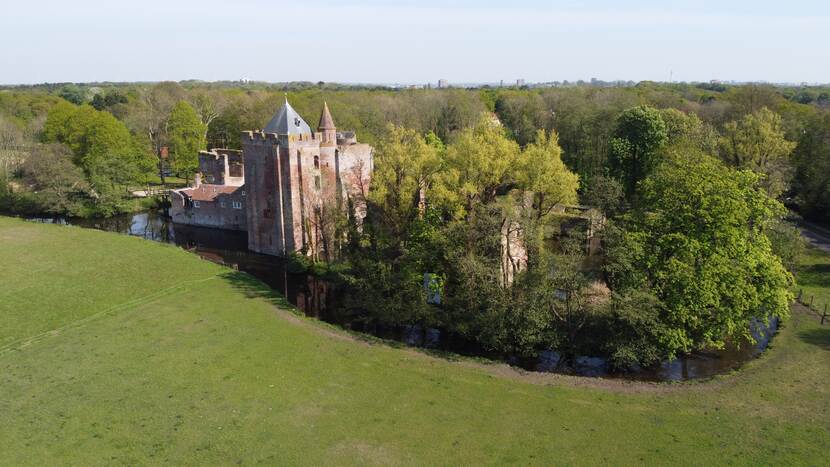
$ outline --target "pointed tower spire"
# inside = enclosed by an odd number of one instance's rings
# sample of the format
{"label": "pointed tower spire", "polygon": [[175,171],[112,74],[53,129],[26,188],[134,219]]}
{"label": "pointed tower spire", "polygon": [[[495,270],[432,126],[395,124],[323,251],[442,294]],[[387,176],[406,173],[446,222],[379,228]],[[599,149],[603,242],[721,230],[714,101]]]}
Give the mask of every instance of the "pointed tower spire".
{"label": "pointed tower spire", "polygon": [[318,127],[318,131],[329,130],[335,130],[336,128],[332,117],[326,102],[324,100],[324,105]]}
{"label": "pointed tower spire", "polygon": [[312,135],[311,128],[291,106],[286,98],[285,102],[282,107],[271,119],[264,129],[265,133],[274,133],[282,135]]}

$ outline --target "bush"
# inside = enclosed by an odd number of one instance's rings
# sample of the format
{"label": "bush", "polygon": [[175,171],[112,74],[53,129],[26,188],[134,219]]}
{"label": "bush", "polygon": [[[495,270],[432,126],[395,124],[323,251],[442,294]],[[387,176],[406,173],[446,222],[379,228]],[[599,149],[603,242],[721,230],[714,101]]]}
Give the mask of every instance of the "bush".
{"label": "bush", "polygon": [[665,350],[663,340],[669,330],[661,320],[662,303],[652,294],[645,291],[635,291],[629,294],[614,294],[601,313],[596,327],[603,336],[601,348],[607,356],[612,366],[619,369],[626,369],[649,366],[671,356]]}

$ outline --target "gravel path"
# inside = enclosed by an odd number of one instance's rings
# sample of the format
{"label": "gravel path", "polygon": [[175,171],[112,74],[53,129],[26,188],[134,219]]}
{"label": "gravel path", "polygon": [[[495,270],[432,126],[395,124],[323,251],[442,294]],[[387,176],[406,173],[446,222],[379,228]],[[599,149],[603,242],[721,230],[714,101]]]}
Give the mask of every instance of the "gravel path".
{"label": "gravel path", "polygon": [[826,252],[830,253],[830,230],[812,223],[804,221],[799,225],[803,236],[807,239],[810,244]]}

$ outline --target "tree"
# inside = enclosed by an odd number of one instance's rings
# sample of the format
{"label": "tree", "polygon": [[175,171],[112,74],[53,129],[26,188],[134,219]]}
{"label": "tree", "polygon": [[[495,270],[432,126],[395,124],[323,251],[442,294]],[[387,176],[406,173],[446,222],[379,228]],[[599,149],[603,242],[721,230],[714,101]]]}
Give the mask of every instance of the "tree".
{"label": "tree", "polygon": [[618,214],[623,209],[624,191],[622,184],[614,178],[601,175],[597,175],[588,179],[583,193],[581,199],[583,204],[597,208],[608,217],[612,217]]}
{"label": "tree", "polygon": [[35,194],[40,211],[52,214],[78,214],[80,207],[80,199],[86,196],[87,185],[82,171],[73,164],[71,152],[65,146],[58,144],[36,146],[21,168],[26,182]]}
{"label": "tree", "polygon": [[792,157],[792,161],[795,168],[793,187],[800,210],[804,216],[820,219],[830,219],[830,112],[823,111],[806,119],[804,128]]}
{"label": "tree", "polygon": [[140,108],[135,111],[129,120],[131,126],[136,133],[146,134],[153,153],[158,159],[158,173],[163,184],[164,182],[164,167],[160,151],[162,147],[168,144],[168,122],[173,106],[185,97],[185,90],[175,82],[161,82],[148,89],[143,89],[139,100]]}
{"label": "tree", "polygon": [[463,206],[459,213],[471,213],[476,203],[486,203],[493,200],[500,189],[504,189],[515,182],[515,171],[520,152],[519,146],[507,137],[503,128],[498,124],[483,116],[474,129],[467,129],[459,133],[455,141],[447,147],[447,165],[446,180],[452,191],[461,194],[463,201]]}
{"label": "tree", "polygon": [[600,308],[597,333],[603,336],[601,348],[608,356],[612,366],[621,369],[627,369],[652,365],[667,357],[666,349],[661,343],[669,334],[668,326],[660,319],[664,312],[662,303],[648,290],[633,290],[625,294],[615,294]]}
{"label": "tree", "polygon": [[435,134],[443,141],[446,142],[459,131],[463,128],[460,112],[456,106],[449,104],[442,108],[437,121]]}
{"label": "tree", "polygon": [[613,137],[610,142],[610,167],[613,175],[623,182],[627,198],[632,204],[636,205],[638,183],[654,171],[660,160],[660,152],[666,143],[668,138],[666,126],[658,110],[647,106],[638,106],[625,111],[617,118],[617,122]]}
{"label": "tree", "polygon": [[768,195],[777,198],[786,190],[790,176],[789,156],[796,147],[796,143],[788,141],[781,126],[781,117],[765,107],[753,113],[747,115],[739,121],[726,124],[724,128],[724,135],[720,142],[721,158],[734,167],[741,169],[748,169],[764,175],[763,185]]}
{"label": "tree", "polygon": [[779,220],[776,222],[772,223],[767,231],[767,236],[771,243],[772,251],[780,258],[782,263],[791,273],[795,274],[798,265],[807,248],[807,241],[802,235],[800,230],[794,225],[783,220]]}
{"label": "tree", "polygon": [[25,159],[27,153],[24,149],[24,139],[23,132],[15,123],[10,120],[0,116],[0,176],[5,181],[10,175]]}
{"label": "tree", "polygon": [[222,111],[227,107],[227,100],[223,93],[211,90],[199,90],[191,95],[190,102],[204,126],[204,139],[207,140],[208,131],[212,122],[221,115]]}
{"label": "tree", "polygon": [[506,92],[500,94],[495,103],[495,112],[518,143],[523,146],[532,142],[536,136],[536,132],[541,128],[549,128],[550,113],[546,110],[544,101],[539,94],[532,92]]}
{"label": "tree", "polygon": [[536,212],[537,219],[544,217],[558,204],[573,204],[577,202],[577,190],[579,186],[579,178],[565,166],[561,158],[561,149],[558,143],[558,136],[555,132],[547,133],[543,130],[539,130],[534,143],[528,145],[522,152],[518,163],[517,182],[521,188],[531,193],[533,197],[533,208]]}
{"label": "tree", "polygon": [[532,355],[541,347],[550,347],[552,336],[550,331],[553,318],[544,298],[547,289],[536,286],[546,274],[535,274],[517,273],[512,285],[506,286],[501,275],[501,243],[505,214],[498,203],[476,205],[477,214],[470,217],[469,221],[457,221],[450,224],[441,236],[448,240],[442,245],[446,281],[444,307],[446,324],[456,333],[476,341],[488,350],[524,355]]}
{"label": "tree", "polygon": [[413,223],[423,209],[423,205],[431,196],[431,190],[434,186],[435,178],[441,168],[442,163],[435,145],[428,144],[426,140],[415,131],[396,126],[390,125],[385,136],[381,139],[374,153],[374,170],[369,200],[374,206],[375,217],[384,233],[395,249],[399,249],[404,246]]}
{"label": "tree", "polygon": [[563,343],[566,350],[573,356],[577,347],[579,336],[594,311],[598,296],[597,289],[593,288],[582,268],[585,259],[583,239],[573,238],[564,241],[558,252],[547,261],[542,261],[536,268],[542,279],[534,288],[541,297],[559,335],[559,341]]}
{"label": "tree", "polygon": [[185,101],[179,101],[173,108],[169,117],[168,126],[170,149],[170,156],[174,170],[183,175],[188,179],[198,170],[198,155],[200,151],[205,149],[205,126],[194,109]]}
{"label": "tree", "polygon": [[96,110],[88,105],[76,106],[66,103],[62,103],[55,106],[49,113],[44,127],[43,138],[46,143],[63,143],[72,151],[74,163],[83,169],[92,186],[100,192],[114,187],[131,183],[143,182],[147,174],[151,169],[151,161],[146,151],[140,147],[124,124],[109,113]]}
{"label": "tree", "polygon": [[773,252],[767,232],[772,221],[785,212],[783,206],[759,189],[759,177],[752,172],[730,169],[712,157],[693,153],[674,153],[643,183],[641,211],[626,224],[621,243],[608,249],[607,272],[613,272],[611,284],[620,294],[637,290],[652,291],[662,305],[661,322],[668,327],[660,342],[670,355],[710,346],[721,347],[729,337],[750,337],[750,323],[754,320],[765,322],[774,317],[787,317],[792,294],[788,291],[793,279]]}
{"label": "tree", "polygon": [[74,84],[67,84],[61,88],[58,95],[67,101],[74,104],[79,105],[83,104],[86,100],[86,91],[79,86]]}
{"label": "tree", "polygon": [[715,154],[718,147],[718,133],[712,126],[704,122],[695,113],[685,113],[676,109],[670,108],[659,111],[666,126],[666,130],[667,138],[666,145],[671,147],[692,149],[708,154]]}

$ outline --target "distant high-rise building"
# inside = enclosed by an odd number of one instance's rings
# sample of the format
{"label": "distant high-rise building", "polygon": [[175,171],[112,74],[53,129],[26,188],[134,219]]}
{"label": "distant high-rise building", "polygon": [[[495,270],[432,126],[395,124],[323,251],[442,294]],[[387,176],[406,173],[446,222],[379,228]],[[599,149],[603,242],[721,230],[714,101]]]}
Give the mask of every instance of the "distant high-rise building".
{"label": "distant high-rise building", "polygon": [[504,79],[500,80],[500,87],[503,87],[504,85],[504,80],[502,80]]}
{"label": "distant high-rise building", "polygon": [[521,79],[517,79],[516,84],[517,87],[521,87],[525,85],[525,80],[520,78]]}
{"label": "distant high-rise building", "polygon": [[449,86],[448,81],[445,79],[439,79],[437,85],[438,88],[448,88]]}

